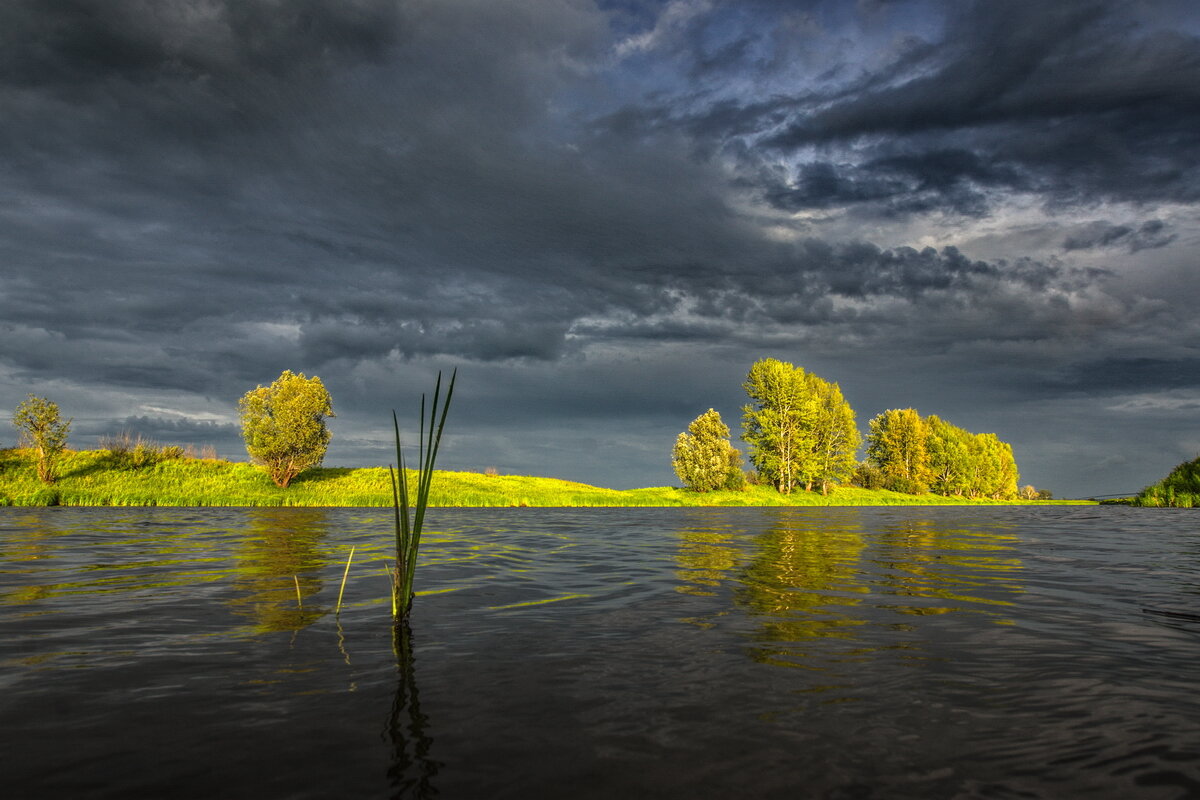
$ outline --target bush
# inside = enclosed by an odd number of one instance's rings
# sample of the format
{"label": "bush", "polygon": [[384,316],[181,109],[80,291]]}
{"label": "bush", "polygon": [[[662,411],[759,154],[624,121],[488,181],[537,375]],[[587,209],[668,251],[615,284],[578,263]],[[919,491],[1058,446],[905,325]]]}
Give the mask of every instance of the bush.
{"label": "bush", "polygon": [[881,470],[873,464],[867,461],[863,461],[857,467],[851,478],[852,484],[864,489],[875,490],[884,488],[885,478]]}
{"label": "bush", "polygon": [[929,489],[928,485],[916,479],[909,477],[897,475],[886,478],[882,488],[895,492],[914,495],[927,493]]}

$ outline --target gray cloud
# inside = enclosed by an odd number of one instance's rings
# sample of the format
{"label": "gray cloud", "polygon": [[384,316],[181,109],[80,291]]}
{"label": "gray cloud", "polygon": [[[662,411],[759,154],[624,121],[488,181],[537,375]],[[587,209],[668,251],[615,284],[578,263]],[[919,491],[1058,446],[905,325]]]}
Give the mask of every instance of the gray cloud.
{"label": "gray cloud", "polygon": [[1125,247],[1131,254],[1146,249],[1152,249],[1165,247],[1176,239],[1176,235],[1168,231],[1168,226],[1160,219],[1151,219],[1136,227],[1125,225],[1117,225],[1104,221],[1096,221],[1069,235],[1063,240],[1062,250],[1084,250],[1108,247]]}
{"label": "gray cloud", "polygon": [[[769,354],[820,368],[877,376],[902,363],[911,371],[856,390],[866,403],[913,382],[941,388],[965,410],[1014,387],[1038,401],[1080,391],[1088,367],[1107,356],[1111,373],[1157,385],[1140,359],[1162,358],[1162,373],[1194,367],[1181,300],[1131,291],[1118,256],[1172,254],[1196,235],[1186,216],[1195,204],[1200,50],[1188,24],[1169,27],[1132,4],[951,3],[809,3],[692,4],[669,20],[665,4],[446,0],[327,2],[33,2],[0,6],[0,351],[0,397],[15,403],[33,388],[78,404],[96,434],[136,417],[149,435],[169,441],[175,420],[199,421],[195,434],[238,445],[225,421],[238,396],[286,369],[320,374],[336,392],[335,454],[343,463],[385,457],[372,448],[375,418],[441,366],[482,374],[461,423],[488,452],[461,438],[449,456],[550,473],[583,441],[606,441],[632,463],[593,469],[634,482],[670,482],[668,463],[614,424],[667,440],[712,402],[736,414],[737,386],[752,358]],[[1003,244],[1014,233],[1008,216],[1031,205],[1054,216],[1043,244],[982,257],[955,243],[981,229]],[[560,443],[516,444],[551,424]],[[165,416],[135,410],[146,404],[173,410]]]}

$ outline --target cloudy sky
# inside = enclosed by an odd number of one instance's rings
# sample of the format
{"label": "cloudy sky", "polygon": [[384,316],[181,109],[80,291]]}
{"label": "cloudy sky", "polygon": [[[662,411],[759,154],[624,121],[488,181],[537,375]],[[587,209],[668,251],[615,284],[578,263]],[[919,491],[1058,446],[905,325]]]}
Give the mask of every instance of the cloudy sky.
{"label": "cloudy sky", "polygon": [[757,357],[785,359],[840,384],[862,427],[882,409],[912,407],[1013,443],[1023,481],[1068,496],[1136,491],[1200,452],[1200,280],[1200,11],[1192,0],[739,0],[6,0],[0,7],[0,410],[33,393],[51,397],[74,419],[74,447],[126,428],[165,442],[215,444],[222,456],[245,459],[235,418],[238,397],[287,369],[321,376],[335,400],[330,466],[386,464],[390,408],[411,419],[439,369],[460,369],[444,467],[548,475],[621,488],[675,483],[668,456],[676,434],[711,405],[737,430],[746,371]]}

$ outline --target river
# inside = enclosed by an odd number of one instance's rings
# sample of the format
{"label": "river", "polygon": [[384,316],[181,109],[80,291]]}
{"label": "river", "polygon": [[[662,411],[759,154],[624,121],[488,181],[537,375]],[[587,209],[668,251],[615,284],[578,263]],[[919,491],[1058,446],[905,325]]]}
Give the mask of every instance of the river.
{"label": "river", "polygon": [[[1200,514],[1192,510],[1044,506],[805,509],[434,509],[427,518],[410,627],[393,631],[385,570],[392,523],[387,509],[1,509],[0,515],[0,771],[5,796],[17,798],[780,798],[1200,798]],[[340,616],[333,613],[350,548],[355,548]]]}

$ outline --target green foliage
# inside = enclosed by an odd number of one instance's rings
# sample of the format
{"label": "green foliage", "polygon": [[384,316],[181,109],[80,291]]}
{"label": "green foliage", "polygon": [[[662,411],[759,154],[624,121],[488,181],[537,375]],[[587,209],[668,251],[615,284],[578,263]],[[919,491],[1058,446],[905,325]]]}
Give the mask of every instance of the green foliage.
{"label": "green foliage", "polygon": [[852,484],[863,489],[874,490],[884,488],[886,479],[881,470],[867,459],[858,464],[851,478]]}
{"label": "green foliage", "polygon": [[183,458],[185,454],[184,448],[178,445],[164,445],[123,430],[120,434],[103,436],[99,441],[100,448],[109,451],[112,465],[117,468],[140,469],[168,460]]}
{"label": "green foliage", "polygon": [[887,410],[871,421],[867,452],[870,461],[883,475],[883,487],[896,491],[918,493],[929,491],[948,496],[1009,500],[1018,498],[1018,472],[1011,446],[991,433],[973,434],[933,415],[923,418],[913,409]]}
{"label": "green foliage", "polygon": [[[113,469],[107,450],[67,451],[60,465],[61,475],[51,495],[36,477],[35,458],[29,450],[0,450],[0,506],[44,505],[51,501],[66,506],[392,507],[393,497],[387,468],[310,468],[286,489],[278,488],[260,469],[250,464],[188,457],[163,462],[142,470]],[[768,485],[751,485],[743,491],[716,491],[702,494],[671,487],[615,490],[551,478],[514,475],[487,476],[479,473],[437,471],[429,497],[429,507],[667,507],[690,506],[843,506],[992,504],[990,499],[945,498],[935,495],[904,495],[884,490],[835,487],[827,496],[803,492],[784,496]],[[415,470],[408,470],[407,479],[414,485],[419,481]],[[1084,501],[1058,501],[1071,504],[1088,504]]]}
{"label": "green foliage", "polygon": [[723,422],[719,413],[711,408],[690,423],[687,431],[679,434],[672,452],[672,465],[676,474],[688,489],[698,492],[708,492],[724,488],[737,489],[744,485],[740,453],[731,445],[729,428]]}
{"label": "green foliage", "polygon": [[[189,458],[167,460],[141,470],[113,468],[106,450],[66,451],[60,463],[60,477],[51,490],[37,479],[33,452],[25,450],[0,450],[0,505],[27,506],[53,503],[68,506],[393,507],[393,497],[387,468],[312,468],[300,476],[285,490],[275,485],[259,467],[243,462]],[[906,495],[884,490],[834,487],[826,497],[814,491],[781,495],[771,485],[749,486],[743,491],[715,491],[702,494],[674,487],[656,487],[628,490],[615,490],[550,478],[513,475],[486,476],[477,472],[436,472],[429,495],[428,507],[661,507],[698,506],[845,506],[994,504],[990,499],[945,498],[937,495]],[[413,486],[420,482],[416,470],[407,470],[406,477]]]}
{"label": "green foliage", "polygon": [[1191,508],[1200,507],[1200,457],[1191,461],[1182,463],[1176,467],[1163,479],[1156,484],[1146,488],[1133,499],[1133,505],[1148,507],[1168,507]]}
{"label": "green foliage", "polygon": [[244,395],[239,404],[244,438],[249,456],[256,463],[263,465],[277,486],[284,488],[303,471],[321,464],[331,437],[324,418],[334,416],[329,395],[319,377],[308,378],[302,373],[297,375],[285,370],[277,380],[268,387],[259,386]]}
{"label": "green foliage", "polygon": [[31,395],[15,409],[13,424],[18,429],[22,443],[37,453],[37,473],[40,480],[48,485],[55,481],[55,466],[65,448],[72,419],[62,422],[57,404],[47,399]]}
{"label": "green foliage", "polygon": [[914,409],[888,409],[870,420],[867,453],[869,459],[882,473],[887,487],[899,491],[918,493],[928,491],[929,462],[927,450],[928,426]]}
{"label": "green foliage", "polygon": [[928,459],[928,473],[931,491],[941,494],[962,496],[969,491],[969,480],[972,470],[970,450],[971,433],[931,414],[926,420],[928,435],[926,450]]}
{"label": "green foliage", "polygon": [[[441,389],[441,372],[437,377],[427,429],[425,423],[425,396],[421,401],[418,465],[415,497],[410,498],[408,472],[405,465],[397,416],[393,409],[394,439],[397,462],[397,470],[389,469],[395,519],[395,564],[392,576],[392,606],[393,618],[398,624],[407,619],[414,595],[413,584],[420,539],[435,472],[434,468],[456,380],[456,370],[452,375],[439,416],[439,404]],[[412,505],[412,517],[410,521],[410,501]]]}
{"label": "green foliage", "polygon": [[845,482],[856,468],[856,456],[861,440],[853,410],[844,399],[837,383],[827,382],[814,375],[808,374],[809,390],[816,401],[816,414],[810,434],[813,456],[810,469],[803,476],[809,489],[814,482],[820,484],[823,494],[827,494],[832,486]]}
{"label": "green foliage", "polygon": [[853,411],[844,399],[838,386],[789,363],[771,359],[763,359],[753,364],[743,386],[752,402],[743,407],[743,438],[750,447],[750,458],[760,476],[771,483],[783,494],[790,494],[797,484],[803,483],[807,490],[820,483],[824,494],[830,487],[848,479],[855,467],[855,456],[860,440]]}

